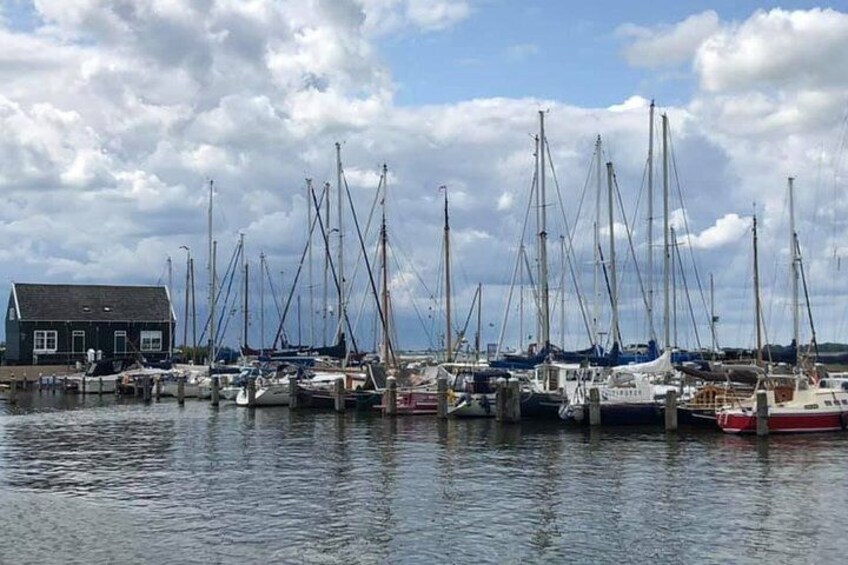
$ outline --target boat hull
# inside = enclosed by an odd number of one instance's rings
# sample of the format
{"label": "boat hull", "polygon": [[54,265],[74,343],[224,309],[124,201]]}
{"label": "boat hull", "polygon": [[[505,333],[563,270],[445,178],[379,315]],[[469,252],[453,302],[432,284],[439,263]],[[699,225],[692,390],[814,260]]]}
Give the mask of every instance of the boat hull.
{"label": "boat hull", "polygon": [[[770,433],[793,433],[839,431],[844,430],[848,427],[848,412],[832,412],[805,413],[797,412],[778,413],[770,412],[768,420],[768,428]],[[724,432],[738,434],[755,433],[757,428],[757,414],[749,410],[735,410],[718,413],[716,421]]]}
{"label": "boat hull", "polygon": [[[290,403],[290,398],[288,384],[276,384],[258,388],[255,393],[254,406],[288,406]],[[246,388],[239,391],[236,397],[236,404],[239,406],[248,406],[248,392]]]}

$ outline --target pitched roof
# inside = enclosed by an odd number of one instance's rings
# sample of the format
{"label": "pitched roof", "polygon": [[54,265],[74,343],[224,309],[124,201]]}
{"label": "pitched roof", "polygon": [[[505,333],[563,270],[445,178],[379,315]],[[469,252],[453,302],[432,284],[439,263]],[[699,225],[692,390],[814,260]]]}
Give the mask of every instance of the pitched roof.
{"label": "pitched roof", "polygon": [[123,286],[13,283],[12,291],[17,299],[18,317],[25,321],[39,320],[46,321],[130,321],[167,322],[172,314],[167,288],[163,286]]}

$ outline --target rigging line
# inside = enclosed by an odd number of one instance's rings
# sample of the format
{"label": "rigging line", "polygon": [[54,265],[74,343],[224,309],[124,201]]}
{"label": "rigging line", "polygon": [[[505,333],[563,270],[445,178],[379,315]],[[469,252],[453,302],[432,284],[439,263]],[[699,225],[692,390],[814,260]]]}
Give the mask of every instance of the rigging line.
{"label": "rigging line", "polygon": [[645,311],[648,312],[648,326],[652,341],[657,339],[654,322],[648,302],[648,298],[642,278],[642,274],[639,268],[639,261],[636,260],[636,249],[633,244],[633,235],[627,222],[627,215],[624,210],[624,201],[621,196],[621,190],[618,185],[618,176],[613,170],[612,181],[615,191],[618,208],[621,213],[621,218],[624,222],[624,231],[627,235],[627,241],[633,260],[633,265],[636,270],[636,279],[639,283],[639,290],[642,295],[642,302],[645,307]]}
{"label": "rigging line", "polygon": [[[360,324],[365,315],[365,305],[369,295],[367,291],[362,293],[358,311],[353,326],[353,331],[358,333]],[[375,244],[374,253],[372,257],[372,262],[376,263],[378,259],[380,242],[378,240]],[[375,322],[374,329],[375,335],[374,340],[374,344],[378,343],[376,336],[378,322],[375,310]]]}
{"label": "rigging line", "polygon": [[[607,269],[606,263],[603,256],[603,250],[600,244],[598,248],[600,260],[608,295],[610,302],[611,308],[615,307],[613,300],[609,275]],[[610,335],[613,341],[613,344],[617,343],[622,344],[620,332],[620,327],[618,328],[611,328]],[[613,335],[613,331],[617,331],[617,335]]]}
{"label": "rigging line", "polygon": [[[318,222],[318,217],[313,217],[309,230],[306,244],[304,247],[291,287],[274,339],[272,343],[272,348],[276,347],[277,341],[281,339],[284,335],[284,326],[299,279],[307,253],[313,237],[313,233]],[[327,191],[322,192],[319,202],[319,214],[315,214],[320,216],[320,207],[323,203]],[[314,312],[309,314],[314,316]],[[313,190],[313,199],[315,198]]]}
{"label": "rigging line", "polygon": [[[238,246],[236,246],[231,257],[222,280],[226,280],[237,259],[238,250]],[[206,319],[199,341],[201,342],[205,341],[206,333],[209,329],[209,326],[212,319],[211,312],[207,312]],[[216,294],[213,298],[213,306],[217,307],[218,305],[219,299],[223,291],[222,285],[218,285]],[[217,338],[217,331],[216,336]]]}
{"label": "rigging line", "polygon": [[677,257],[677,264],[678,268],[684,288],[684,291],[686,298],[695,336],[697,348],[700,352],[702,349],[696,319],[689,291],[686,277],[682,262],[679,245],[675,244],[674,246]]}
{"label": "rigging line", "polygon": [[457,334],[457,341],[454,347],[453,355],[457,356],[460,350],[462,342],[465,338],[469,323],[470,323],[471,317],[474,312],[477,302],[480,288],[478,287],[475,291],[471,306],[469,309],[467,317],[461,330]]}
{"label": "rigging line", "polygon": [[[572,272],[572,279],[575,286],[576,297],[588,336],[591,343],[592,339],[591,326],[587,312],[587,307],[584,301],[584,297],[579,285],[579,279],[574,275],[573,258],[574,252],[572,243],[574,232],[569,228],[569,224],[565,213],[562,194],[554,166],[549,143],[545,139],[545,149],[548,155],[548,159],[552,174],[565,230],[568,235],[567,239],[567,252],[566,254],[570,268]],[[583,206],[581,201],[580,206]]]}
{"label": "rigging line", "polygon": [[[410,299],[410,302],[415,312],[418,319],[421,323],[427,338],[432,346],[434,342],[428,332],[422,318],[414,296],[407,284],[406,277],[400,277],[401,289],[407,293]],[[392,252],[392,259],[396,268],[397,268],[398,272],[403,272],[403,270],[396,255]]]}
{"label": "rigging line", "polygon": [[679,200],[683,211],[682,215],[686,234],[686,240],[701,301],[706,317],[709,318],[709,309],[703,287],[697,262],[695,256],[691,238],[692,236],[687,215],[685,211],[687,210],[681,186],[672,137],[671,128],[668,128],[668,144],[671,151],[671,155],[672,167]]}
{"label": "rigging line", "polygon": [[419,283],[423,286],[425,291],[428,295],[432,296],[432,293],[420,273],[415,266],[415,262],[410,259],[411,254],[407,253],[403,246],[400,243],[400,238],[398,238],[396,233],[391,229],[387,228],[390,236],[395,243],[392,247],[397,250],[412,272],[418,280]]}
{"label": "rigging line", "polygon": [[[522,256],[524,255],[524,244],[530,212],[534,201],[534,194],[536,189],[537,177],[537,173],[534,171],[530,185],[529,197],[526,209],[518,248],[516,256],[516,266],[513,275],[508,294],[507,304],[504,310],[503,321],[500,329],[496,353],[496,357],[499,357],[503,343],[504,336],[509,317],[509,311],[513,294],[516,278],[520,268]],[[520,339],[523,339],[523,335]]]}
{"label": "rigging line", "polygon": [[[237,265],[240,259],[242,251],[242,246],[237,244],[231,263],[224,275],[222,281],[228,281],[227,288],[223,303],[221,306],[221,314],[219,315],[214,338],[215,343],[220,343],[222,340],[220,338],[226,335],[224,324],[224,318],[228,308],[233,284],[235,280],[238,269]],[[220,292],[224,289],[219,289],[219,293],[214,302],[216,307],[221,296]]]}
{"label": "rigging line", "polygon": [[[374,196],[363,235],[363,239],[367,240],[370,233],[372,223],[376,209],[380,199],[380,193],[381,181],[380,181]],[[352,290],[362,264],[362,259],[364,251],[362,248],[357,250],[357,257],[349,286]],[[346,193],[349,199],[353,199],[344,172],[342,172],[342,178]],[[350,207],[353,208],[352,202]]]}
{"label": "rigging line", "polygon": [[[800,247],[797,236],[795,234],[794,241],[797,252],[799,266],[801,274],[802,282],[808,314],[809,322],[811,330],[811,346],[815,348],[815,352],[818,357],[818,347],[810,300],[803,262],[802,261]],[[799,345],[796,342],[796,356]]]}
{"label": "rigging line", "polygon": [[[353,218],[356,231],[362,253],[360,257],[364,259],[370,285],[376,304],[381,324],[383,328],[388,327],[386,322],[388,318],[388,313],[384,312],[380,304],[380,299],[375,282],[371,265],[368,256],[365,244],[364,236],[360,228],[358,219],[353,208],[353,203],[350,191],[346,181],[345,186],[349,204],[353,214]],[[381,176],[381,180],[378,184],[377,195],[380,195],[382,187],[383,200],[385,199],[387,176],[385,164]],[[394,359],[394,352],[392,347],[391,341],[387,335],[386,339],[391,343],[387,344],[392,356]],[[350,323],[348,320],[348,325],[351,332],[351,339],[353,339],[353,331],[350,327]]]}

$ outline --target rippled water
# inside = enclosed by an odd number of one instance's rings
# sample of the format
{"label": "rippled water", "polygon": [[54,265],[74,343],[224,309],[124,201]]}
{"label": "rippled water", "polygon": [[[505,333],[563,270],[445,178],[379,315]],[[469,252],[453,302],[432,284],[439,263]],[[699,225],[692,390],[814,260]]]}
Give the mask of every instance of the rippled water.
{"label": "rippled water", "polygon": [[430,417],[383,418],[376,416],[290,411],[286,408],[244,409],[190,401],[183,407],[168,401],[146,405],[130,400],[24,395],[16,407],[0,402],[0,563],[233,563],[712,562],[844,562],[848,544],[844,533],[848,507],[845,471],[846,434],[741,439],[710,431],[683,430],[671,437],[655,429],[568,430],[554,422],[501,426],[490,420],[440,422]]}

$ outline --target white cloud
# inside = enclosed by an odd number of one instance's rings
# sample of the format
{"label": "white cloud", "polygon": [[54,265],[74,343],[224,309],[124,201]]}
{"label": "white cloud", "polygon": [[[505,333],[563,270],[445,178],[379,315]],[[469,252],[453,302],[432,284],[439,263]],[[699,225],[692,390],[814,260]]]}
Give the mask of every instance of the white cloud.
{"label": "white cloud", "polygon": [[644,27],[631,24],[620,26],[615,33],[627,42],[624,51],[625,58],[633,66],[653,68],[678,65],[689,62],[704,40],[719,29],[719,18],[715,11],[709,10],[689,17],[673,25],[662,25],[654,27]]}
{"label": "white cloud", "polygon": [[734,213],[730,213],[716,220],[715,224],[704,230],[698,234],[694,234],[689,237],[679,237],[678,240],[681,244],[688,244],[697,249],[713,249],[725,246],[729,244],[734,243],[744,236],[751,226],[751,222],[750,218],[744,218]]}
{"label": "white cloud", "polygon": [[508,46],[505,51],[505,58],[507,62],[514,63],[518,63],[525,62],[526,60],[539,52],[539,46],[533,43],[521,43]]}

